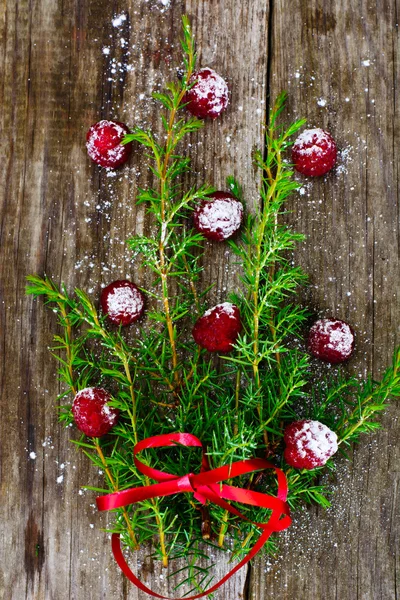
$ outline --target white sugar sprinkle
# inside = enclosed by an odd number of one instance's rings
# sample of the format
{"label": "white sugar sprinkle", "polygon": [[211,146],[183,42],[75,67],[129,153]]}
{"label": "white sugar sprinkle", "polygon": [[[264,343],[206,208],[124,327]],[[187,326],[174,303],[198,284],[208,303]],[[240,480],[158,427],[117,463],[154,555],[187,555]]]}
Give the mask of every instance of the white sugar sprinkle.
{"label": "white sugar sprinkle", "polygon": [[207,98],[210,111],[214,115],[218,115],[225,109],[228,104],[229,92],[227,84],[221,76],[212,69],[207,67],[199,71],[199,75],[204,71],[208,71],[209,73],[206,78],[202,77],[199,77],[193,88],[193,92],[199,100]]}
{"label": "white sugar sprinkle", "polygon": [[352,345],[354,340],[354,336],[349,325],[344,322],[333,321],[329,319],[324,319],[316,323],[313,327],[315,327],[318,323],[318,329],[329,338],[329,342],[326,344],[328,348],[336,351],[343,355],[350,355],[352,350]]}
{"label": "white sugar sprinkle", "polygon": [[127,15],[123,13],[114,18],[113,20],[112,18],[112,25],[115,27],[120,27],[127,18]]}
{"label": "white sugar sprinkle", "polygon": [[143,300],[139,291],[127,286],[128,287],[122,287],[116,288],[109,294],[107,298],[108,314],[112,317],[120,317],[121,313],[127,315],[133,314],[136,315],[142,311],[143,307]]}
{"label": "white sugar sprinkle", "polygon": [[94,388],[90,387],[88,387],[78,391],[77,397],[83,395],[84,395],[90,399],[92,399],[91,400],[95,398]]}
{"label": "white sugar sprinkle", "polygon": [[243,213],[243,207],[240,201],[231,198],[225,199],[216,199],[203,205],[197,213],[200,228],[206,230],[216,233],[221,233],[224,239],[229,238],[240,227]]}
{"label": "white sugar sprinkle", "polygon": [[33,450],[29,455],[30,459],[35,460],[37,455],[36,454]]}
{"label": "white sugar sprinkle", "polygon": [[336,452],[338,448],[337,441],[337,435],[326,426],[318,421],[309,421],[303,424],[302,429],[295,432],[294,435],[294,440],[298,454],[303,458],[307,456],[307,451],[311,452],[316,459],[325,461]]}
{"label": "white sugar sprinkle", "polygon": [[[102,128],[111,128],[115,137],[121,139],[126,135],[126,130],[117,123],[106,120],[101,120],[96,125],[96,127],[91,129],[88,141],[86,143],[88,153],[91,158],[96,161],[98,158],[99,151],[96,143],[102,136]],[[106,159],[119,160],[126,150],[124,146],[120,143],[118,143],[112,148],[108,148],[104,154],[108,158]]]}
{"label": "white sugar sprinkle", "polygon": [[324,143],[330,147],[332,143],[329,134],[320,128],[305,129],[298,137],[293,146],[300,155],[316,155],[321,154],[325,151],[320,146]]}
{"label": "white sugar sprinkle", "polygon": [[207,310],[204,314],[205,318],[206,317],[210,315],[215,311],[216,311],[216,318],[219,318],[220,314],[223,313],[227,314],[229,317],[234,319],[236,318],[235,313],[235,305],[232,305],[234,304],[228,302],[224,302],[217,305]]}

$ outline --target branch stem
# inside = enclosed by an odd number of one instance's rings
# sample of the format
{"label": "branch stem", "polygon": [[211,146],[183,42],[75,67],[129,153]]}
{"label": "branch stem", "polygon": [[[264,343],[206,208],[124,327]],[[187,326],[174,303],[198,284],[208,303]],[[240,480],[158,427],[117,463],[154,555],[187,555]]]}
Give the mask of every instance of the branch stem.
{"label": "branch stem", "polygon": [[178,358],[176,344],[176,330],[171,315],[168,284],[168,260],[166,255],[165,238],[169,221],[167,217],[167,208],[166,204],[169,197],[169,189],[167,181],[167,172],[170,157],[177,143],[174,133],[175,118],[187,90],[187,83],[190,79],[193,73],[193,44],[190,44],[188,55],[188,68],[186,76],[186,85],[183,85],[179,94],[171,109],[168,125],[167,134],[167,138],[164,146],[163,161],[157,160],[157,167],[160,180],[160,201],[161,233],[158,250],[159,252],[161,283],[164,309],[167,328],[171,347],[172,357],[173,375],[176,387],[179,388],[181,381],[181,376],[178,369]]}
{"label": "branch stem", "polygon": [[225,537],[228,527],[229,511],[225,509],[223,516],[221,520],[221,524],[219,532],[218,541],[218,545],[221,549],[224,545],[224,541]]}
{"label": "branch stem", "polygon": [[67,361],[68,370],[70,378],[70,389],[75,397],[77,390],[74,384],[73,368],[72,364],[73,360],[73,357],[71,349],[72,341],[72,329],[64,304],[58,302],[57,304],[60,310],[62,316],[65,323],[64,333],[65,337],[65,344],[67,357]]}
{"label": "branch stem", "polygon": [[[268,165],[264,165],[267,176],[267,180],[263,180],[264,194],[264,204],[262,208],[262,216],[257,234],[255,277],[254,287],[252,291],[253,301],[253,329],[254,333],[253,342],[253,375],[256,387],[261,392],[261,386],[259,368],[260,359],[259,356],[259,320],[260,316],[259,295],[261,273],[263,266],[261,258],[262,256],[262,249],[265,239],[265,230],[271,216],[271,204],[275,199],[277,183],[279,181],[282,169],[282,157],[279,147],[275,148],[272,144],[272,140],[274,140],[275,131],[273,125],[275,121],[274,108],[271,115],[271,125],[268,130],[267,137],[267,150],[268,154],[273,154],[276,165],[275,174]],[[269,326],[274,344],[276,347],[276,330],[274,322],[274,313],[271,307],[270,315]],[[275,260],[272,259],[269,271],[269,279],[272,282],[275,271]],[[274,219],[274,223],[273,232],[275,237],[277,231],[278,219],[276,210],[273,215]],[[268,432],[264,429],[263,434],[264,442],[267,448],[269,443]],[[277,351],[275,354],[278,372],[280,368],[280,355]],[[262,420],[262,412],[261,403],[258,403],[257,410],[260,420]]]}
{"label": "branch stem", "polygon": [[[103,468],[108,478],[114,492],[119,492],[118,486],[115,481],[108,466],[102,450],[99,443],[98,438],[94,438],[94,443],[96,450],[103,466]],[[135,549],[138,549],[139,547],[134,531],[133,531],[127,511],[125,507],[122,507],[122,513],[127,525],[129,535]]]}

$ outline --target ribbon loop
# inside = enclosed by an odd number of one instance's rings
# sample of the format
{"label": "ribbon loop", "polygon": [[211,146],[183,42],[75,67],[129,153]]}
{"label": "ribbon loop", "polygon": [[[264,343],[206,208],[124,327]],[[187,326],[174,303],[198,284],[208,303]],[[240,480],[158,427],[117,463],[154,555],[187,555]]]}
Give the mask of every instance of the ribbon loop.
{"label": "ribbon loop", "polygon": [[[168,496],[181,493],[192,493],[201,504],[205,504],[207,500],[223,508],[232,514],[257,526],[262,530],[260,537],[248,553],[228,574],[206,591],[194,596],[186,597],[186,600],[194,600],[212,593],[255,556],[261,549],[273,532],[281,531],[290,526],[291,522],[289,507],[286,501],[288,492],[287,480],[283,471],[268,461],[260,458],[256,458],[240,461],[211,470],[201,441],[195,435],[184,433],[172,433],[150,437],[139,442],[134,448],[134,462],[139,472],[155,480],[156,484],[121,491],[96,498],[98,510],[110,510],[139,502],[151,498]],[[198,447],[202,449],[202,458],[200,472],[178,476],[152,468],[137,458],[137,454],[146,449],[177,446]],[[265,469],[273,469],[276,474],[278,486],[277,496],[270,495],[221,483],[229,479]],[[123,573],[140,589],[155,597],[167,600],[173,600],[152,591],[133,574],[126,562],[122,553],[119,534],[112,534],[112,548],[114,556]],[[254,523],[227,501],[233,501],[272,510],[269,520],[264,523]]]}

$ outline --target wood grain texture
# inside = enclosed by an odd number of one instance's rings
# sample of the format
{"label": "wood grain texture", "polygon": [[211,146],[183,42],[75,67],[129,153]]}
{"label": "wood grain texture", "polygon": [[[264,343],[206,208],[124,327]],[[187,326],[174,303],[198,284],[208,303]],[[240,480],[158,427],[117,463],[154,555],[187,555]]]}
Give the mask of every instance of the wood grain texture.
{"label": "wood grain texture", "polygon": [[[237,8],[236,1],[174,2],[165,7],[159,0],[127,0],[122,2],[57,0],[3,0],[0,11],[2,83],[0,87],[1,115],[1,253],[1,396],[2,418],[0,422],[1,478],[0,536],[1,540],[0,596],[13,600],[75,600],[109,598],[144,599],[120,574],[111,556],[108,537],[102,530],[108,519],[96,512],[93,493],[78,494],[81,484],[101,485],[102,478],[69,442],[70,432],[58,424],[55,400],[59,392],[55,362],[48,353],[56,323],[52,313],[23,295],[27,273],[45,273],[58,281],[65,281],[70,290],[77,285],[97,297],[101,284],[128,275],[145,287],[147,275],[132,263],[124,241],[130,234],[151,230],[151,222],[134,203],[137,185],[146,186],[151,179],[142,150],[136,149],[130,163],[112,177],[88,161],[84,144],[87,127],[104,116],[158,128],[159,108],[150,98],[151,90],[175,76],[181,13],[187,12],[192,19],[198,42],[201,64],[213,67],[228,78],[232,91],[232,110],[191,141],[196,173],[191,183],[205,179],[218,186],[223,185],[226,175],[234,173],[243,180],[249,199],[256,201],[251,156],[253,146],[262,144],[262,117],[265,109],[268,7],[264,0],[257,0]],[[204,283],[218,282],[212,300],[222,298],[236,281],[224,250],[207,247]],[[167,580],[167,575],[143,553],[132,560],[143,579],[160,593],[173,594],[174,579]],[[246,575],[243,570],[216,598],[242,598]],[[217,569],[221,576],[227,569],[227,559],[219,557]],[[117,27],[112,26],[112,18],[123,13],[127,18]]]}
{"label": "wood grain texture", "polygon": [[[389,363],[395,343],[399,343],[400,304],[399,235],[399,120],[397,96],[399,87],[398,40],[396,3],[385,1],[327,2],[319,1],[283,1],[274,3],[272,19],[271,95],[286,87],[289,92],[289,106],[292,116],[306,116],[310,126],[320,126],[329,130],[342,148],[342,158],[336,171],[321,180],[304,180],[304,194],[292,200],[292,223],[308,237],[296,253],[296,258],[310,275],[310,288],[303,298],[322,316],[336,315],[353,323],[357,333],[357,351],[347,370],[362,374],[370,369],[377,378]],[[332,499],[332,508],[326,512],[315,509],[296,515],[296,523],[283,538],[283,554],[267,566],[260,560],[253,569],[250,597],[254,600],[280,598],[288,600],[314,598],[329,600],[393,600],[399,596],[399,408],[394,401],[383,418],[385,429],[371,438],[364,438],[355,451],[353,464],[341,463]]]}
{"label": "wood grain texture", "polygon": [[[239,3],[234,0],[185,0],[164,8],[159,0],[86,0],[3,0],[0,7],[1,50],[0,121],[0,154],[3,160],[0,172],[1,248],[0,274],[1,396],[0,445],[0,536],[1,540],[0,595],[8,600],[145,599],[123,579],[113,561],[104,528],[108,518],[96,512],[92,493],[78,494],[82,484],[99,485],[102,478],[69,443],[70,433],[58,424],[54,401],[59,392],[55,365],[47,351],[56,325],[52,313],[24,296],[25,274],[39,272],[84,288],[96,297],[101,284],[128,274],[145,287],[147,275],[132,263],[124,241],[132,232],[150,231],[151,223],[134,201],[137,185],[145,186],[151,179],[141,150],[135,152],[130,163],[113,177],[88,162],[83,142],[88,126],[103,116],[151,126],[157,123],[159,109],[149,98],[152,89],[174,75],[180,14],[191,16],[198,43],[200,65],[209,65],[226,76],[232,89],[232,107],[221,120],[211,123],[192,140],[193,180],[223,186],[226,175],[233,173],[243,182],[248,203],[257,203],[251,150],[262,143],[262,127],[268,90],[273,97],[282,89],[288,89],[291,116],[306,116],[310,125],[328,127],[343,149],[341,166],[325,179],[305,182],[303,194],[293,199],[293,223],[309,237],[295,256],[312,278],[304,299],[320,314],[333,314],[351,321],[357,329],[357,353],[348,370],[363,374],[370,369],[377,377],[388,363],[399,329],[399,256],[398,161],[399,139],[398,5],[394,0],[325,2],[321,0],[255,0]],[[394,403],[384,417],[385,429],[356,449],[354,464],[341,463],[330,511],[308,510],[296,516],[296,523],[282,539],[280,558],[259,561],[252,568],[249,588],[244,570],[214,597],[220,600],[283,598],[289,600],[389,600],[399,597],[398,482],[399,449],[398,410]],[[237,283],[235,270],[225,249],[207,245],[203,286],[216,282],[209,301],[221,301]],[[162,593],[173,593],[174,581],[144,554],[132,559],[143,579]],[[112,27],[112,18],[123,13],[128,17],[119,27]],[[229,565],[218,555],[218,572],[222,575]]]}

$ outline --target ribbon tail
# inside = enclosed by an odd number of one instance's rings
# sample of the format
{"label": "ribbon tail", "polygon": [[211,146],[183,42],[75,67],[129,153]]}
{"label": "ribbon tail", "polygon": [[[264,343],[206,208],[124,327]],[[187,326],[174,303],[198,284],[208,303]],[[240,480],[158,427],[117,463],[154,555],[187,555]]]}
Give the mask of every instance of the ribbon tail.
{"label": "ribbon tail", "polygon": [[122,552],[119,534],[112,534],[112,551],[115,559],[118,565],[126,577],[137,587],[141,590],[149,594],[154,597],[159,598],[163,600],[168,600],[168,597],[163,596],[153,591],[140,581],[136,575],[132,572],[125,559]]}
{"label": "ribbon tail", "polygon": [[[120,534],[112,534],[112,551],[115,559],[118,565],[126,577],[136,586],[142,591],[156,598],[164,600],[177,600],[174,598],[161,595],[153,591],[139,580],[128,565],[122,552],[120,538]],[[228,580],[238,571],[250,561],[262,548],[272,533],[271,531],[263,531],[258,540],[247,555],[220,580],[210,588],[203,592],[189,597],[185,595],[185,600],[196,600],[206,596],[214,592]]]}

